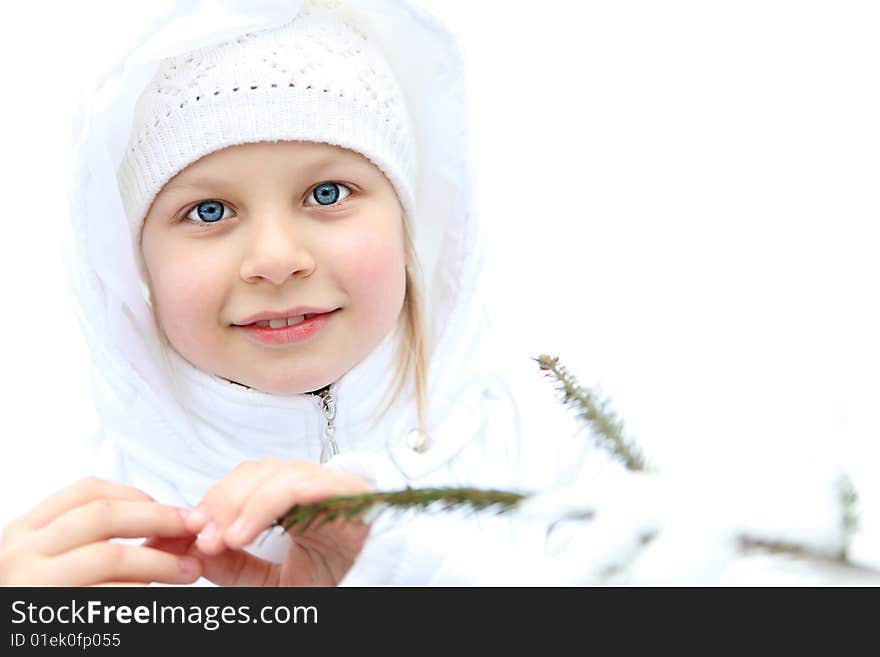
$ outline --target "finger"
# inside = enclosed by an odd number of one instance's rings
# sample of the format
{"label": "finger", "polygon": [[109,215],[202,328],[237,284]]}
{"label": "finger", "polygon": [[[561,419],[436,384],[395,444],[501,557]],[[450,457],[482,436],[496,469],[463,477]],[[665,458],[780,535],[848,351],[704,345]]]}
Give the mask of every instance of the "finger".
{"label": "finger", "polygon": [[322,468],[317,468],[306,479],[298,471],[287,471],[267,481],[250,495],[245,503],[238,518],[227,530],[224,536],[225,543],[232,548],[240,548],[250,543],[263,531],[295,504],[309,504],[331,497],[365,492],[368,488],[363,480],[356,476],[345,473],[340,473]]}
{"label": "finger", "polygon": [[150,585],[148,583],[138,582],[107,582],[109,583],[96,584],[91,586],[98,587],[145,587]]}
{"label": "finger", "polygon": [[303,482],[298,488],[298,504],[311,504],[319,502],[331,497],[353,495],[369,492],[371,489],[361,477],[349,473],[339,472],[322,467],[317,477]]}
{"label": "finger", "polygon": [[55,492],[27,513],[10,522],[4,533],[4,538],[18,534],[22,531],[37,529],[47,524],[63,513],[96,499],[112,499],[136,501],[153,501],[152,497],[133,487],[89,476]]}
{"label": "finger", "polygon": [[256,587],[277,586],[279,577],[280,569],[278,565],[242,551],[227,549],[216,555],[207,555],[195,547],[188,553],[197,557],[202,566],[202,576],[218,586]]}
{"label": "finger", "polygon": [[180,557],[140,546],[132,546],[109,542],[104,542],[83,546],[59,556],[45,559],[40,570],[43,579],[57,586],[88,586],[112,582],[124,582],[182,584],[192,583],[200,577],[202,569],[198,559],[192,556]]}
{"label": "finger", "polygon": [[273,474],[284,463],[281,459],[270,457],[257,462],[253,461],[242,462],[207,491],[199,504],[187,520],[187,526],[194,531],[202,531],[208,524],[213,523],[217,526],[224,527],[238,514],[240,506],[251,490]]}
{"label": "finger", "polygon": [[70,510],[32,534],[29,540],[32,548],[46,555],[58,555],[78,547],[112,538],[171,537],[182,537],[190,535],[179,509],[152,502],[98,499]]}
{"label": "finger", "polygon": [[227,487],[213,491],[206,496],[204,503],[212,519],[199,534],[198,548],[207,554],[218,554],[226,547],[224,537],[229,525],[241,514],[241,508],[263,484],[282,473],[294,473],[290,476],[298,476],[298,473],[307,473],[321,466],[303,461],[292,461],[272,457],[253,463],[248,467],[243,467],[229,476]]}

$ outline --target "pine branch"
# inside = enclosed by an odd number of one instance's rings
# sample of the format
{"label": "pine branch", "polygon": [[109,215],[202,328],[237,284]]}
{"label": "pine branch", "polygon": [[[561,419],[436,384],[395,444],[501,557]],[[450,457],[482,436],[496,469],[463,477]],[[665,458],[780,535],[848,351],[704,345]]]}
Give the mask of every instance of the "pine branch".
{"label": "pine branch", "polygon": [[840,555],[841,560],[847,560],[849,555],[849,550],[852,538],[858,529],[859,522],[857,510],[858,496],[855,488],[851,480],[844,474],[838,481],[838,494],[841,507],[843,540]]}
{"label": "pine branch", "polygon": [[461,487],[457,488],[440,488],[408,489],[391,492],[376,492],[347,496],[337,496],[314,504],[294,506],[273,524],[287,530],[293,528],[304,531],[314,524],[316,528],[338,519],[350,520],[371,510],[394,508],[403,509],[427,509],[433,506],[442,511],[464,507],[479,511],[492,508],[499,514],[514,509],[526,495],[505,491]]}
{"label": "pine branch", "polygon": [[[528,495],[513,492],[463,487],[446,487],[374,492],[357,495],[333,497],[315,504],[293,506],[273,523],[273,527],[282,527],[284,531],[292,529],[302,532],[313,526],[317,528],[339,519],[350,521],[369,513],[376,513],[391,509],[409,509],[446,511],[459,508],[469,508],[476,511],[491,509],[500,514],[515,509]],[[575,410],[579,418],[594,430],[600,446],[606,449],[632,471],[648,470],[648,464],[638,445],[624,435],[623,423],[594,392],[581,387],[556,356],[542,355],[535,359],[545,374],[556,378],[563,403]],[[850,480],[844,476],[838,482],[843,541],[839,555],[824,554],[798,544],[758,539],[744,535],[738,537],[741,552],[760,551],[786,555],[819,564],[837,564],[858,574],[870,572],[847,563],[849,544],[858,524],[856,508],[858,497]],[[652,539],[652,535],[644,538],[645,545]],[[588,520],[593,516],[589,515],[580,520]]]}
{"label": "pine branch", "polygon": [[835,555],[812,549],[796,543],[766,540],[740,535],[738,539],[738,545],[741,553],[745,555],[755,552],[773,555],[785,556],[807,562],[819,567],[836,568],[839,576],[858,576],[864,584],[876,585],[880,584],[880,572],[874,568],[862,565],[858,565],[848,561],[846,555],[839,553]]}
{"label": "pine branch", "polygon": [[597,433],[600,445],[608,450],[616,457],[622,461],[629,470],[638,471],[648,470],[648,466],[645,458],[637,444],[624,436],[622,423],[608,407],[607,402],[597,398],[595,394],[579,385],[576,380],[560,362],[558,358],[544,354],[535,359],[541,369],[546,375],[555,377],[559,383],[557,390],[562,396],[562,402],[575,410],[580,418]]}

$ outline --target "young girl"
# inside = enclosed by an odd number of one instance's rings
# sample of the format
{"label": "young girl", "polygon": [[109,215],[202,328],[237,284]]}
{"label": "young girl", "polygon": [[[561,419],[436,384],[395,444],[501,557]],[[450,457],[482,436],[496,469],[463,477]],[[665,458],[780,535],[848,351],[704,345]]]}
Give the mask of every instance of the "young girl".
{"label": "young girl", "polygon": [[[465,148],[460,60],[451,36],[425,12],[398,0],[288,2],[237,4],[236,11],[205,18],[189,3],[173,9],[105,80],[85,110],[76,145],[80,175],[74,198],[72,266],[79,314],[92,355],[105,463],[100,475],[66,487],[6,527],[0,550],[0,582],[21,584],[190,583],[201,578],[220,585],[374,584],[458,581],[445,557],[467,530],[456,518],[405,522],[386,514],[372,524],[335,524],[298,536],[274,535],[258,546],[254,540],[291,505],[359,491],[433,485],[532,486],[546,480],[534,457],[524,461],[516,408],[488,343],[479,282],[482,241],[472,210]],[[559,440],[559,427],[547,426],[548,443]]]}

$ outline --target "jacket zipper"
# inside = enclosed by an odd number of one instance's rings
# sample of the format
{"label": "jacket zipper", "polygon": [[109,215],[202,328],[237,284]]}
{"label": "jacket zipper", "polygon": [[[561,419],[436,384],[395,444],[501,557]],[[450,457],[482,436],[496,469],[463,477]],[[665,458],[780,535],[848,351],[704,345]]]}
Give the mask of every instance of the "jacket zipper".
{"label": "jacket zipper", "polygon": [[321,391],[316,397],[325,421],[320,459],[320,463],[325,463],[331,458],[339,453],[338,445],[335,440],[335,430],[336,402],[335,398],[331,392],[332,387]]}

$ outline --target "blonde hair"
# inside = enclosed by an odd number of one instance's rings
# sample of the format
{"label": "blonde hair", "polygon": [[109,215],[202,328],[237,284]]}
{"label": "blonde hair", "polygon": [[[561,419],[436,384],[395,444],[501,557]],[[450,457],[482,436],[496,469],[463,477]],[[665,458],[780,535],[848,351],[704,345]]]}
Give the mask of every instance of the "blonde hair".
{"label": "blonde hair", "polygon": [[376,419],[376,421],[387,413],[401,394],[408,379],[412,375],[419,429],[425,433],[427,422],[427,380],[429,356],[427,342],[421,288],[421,272],[409,228],[408,222],[404,219],[403,224],[405,245],[404,246],[407,259],[405,295],[399,319],[403,330],[402,338],[398,346],[397,362],[394,377],[386,392],[390,394],[390,399]]}

